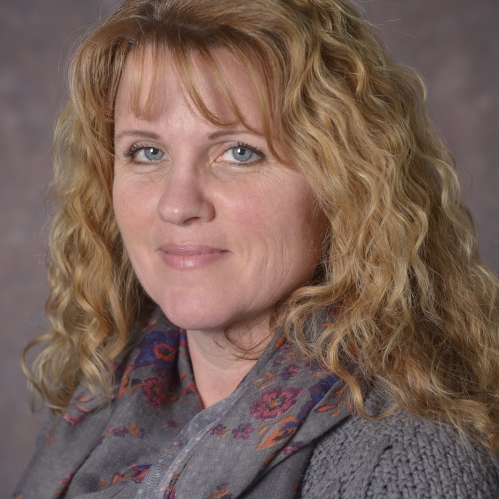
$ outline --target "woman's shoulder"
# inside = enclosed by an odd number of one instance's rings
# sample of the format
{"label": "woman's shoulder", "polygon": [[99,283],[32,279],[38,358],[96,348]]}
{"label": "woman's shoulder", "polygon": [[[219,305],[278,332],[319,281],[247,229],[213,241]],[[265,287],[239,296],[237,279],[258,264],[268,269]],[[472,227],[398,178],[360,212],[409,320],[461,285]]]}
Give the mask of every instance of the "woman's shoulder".
{"label": "woman's shoulder", "polygon": [[368,498],[432,498],[491,499],[499,497],[499,458],[487,453],[451,428],[418,418],[399,409],[382,421],[366,421],[356,414],[322,437],[316,444],[303,480],[301,495],[302,499],[329,498],[353,499]]}

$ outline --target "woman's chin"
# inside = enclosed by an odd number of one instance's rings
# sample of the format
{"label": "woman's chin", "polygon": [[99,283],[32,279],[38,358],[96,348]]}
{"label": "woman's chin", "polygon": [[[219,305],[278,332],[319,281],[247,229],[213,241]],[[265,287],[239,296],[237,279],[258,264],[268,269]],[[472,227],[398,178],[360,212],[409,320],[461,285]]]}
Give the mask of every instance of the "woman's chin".
{"label": "woman's chin", "polygon": [[215,333],[220,331],[222,333],[230,322],[229,318],[214,314],[212,310],[203,310],[202,308],[198,307],[189,308],[189,307],[179,309],[175,307],[161,306],[161,303],[160,306],[169,321],[178,327],[190,331],[203,331]]}

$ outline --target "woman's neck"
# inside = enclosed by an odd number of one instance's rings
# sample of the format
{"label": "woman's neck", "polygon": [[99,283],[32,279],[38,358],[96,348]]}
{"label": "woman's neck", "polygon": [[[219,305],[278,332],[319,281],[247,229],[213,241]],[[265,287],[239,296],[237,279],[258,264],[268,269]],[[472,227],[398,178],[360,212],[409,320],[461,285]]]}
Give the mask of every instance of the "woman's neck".
{"label": "woman's neck", "polygon": [[[255,364],[259,356],[265,348],[270,340],[268,323],[265,323],[265,327],[252,328],[250,333],[246,328],[243,335],[238,335],[233,331],[229,331],[229,337],[222,332],[216,334],[197,331],[187,331],[189,351],[195,382],[203,407],[206,408],[229,396]],[[243,337],[243,341],[239,341],[239,336]]]}

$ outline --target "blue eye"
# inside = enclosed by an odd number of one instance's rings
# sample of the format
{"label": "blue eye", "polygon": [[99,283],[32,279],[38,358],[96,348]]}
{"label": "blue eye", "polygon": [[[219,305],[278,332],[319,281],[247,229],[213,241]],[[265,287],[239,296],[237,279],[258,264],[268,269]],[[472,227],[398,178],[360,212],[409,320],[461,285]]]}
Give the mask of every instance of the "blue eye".
{"label": "blue eye", "polygon": [[160,150],[156,148],[152,147],[146,147],[148,148],[144,148],[138,152],[137,156],[141,156],[141,154],[149,161],[157,161],[162,159],[164,155],[164,153]]}
{"label": "blue eye", "polygon": [[229,148],[221,157],[226,161],[236,163],[252,163],[258,161],[264,157],[263,153],[257,149],[243,144],[240,144],[236,146]]}
{"label": "blue eye", "polygon": [[157,148],[149,146],[145,146],[140,144],[136,144],[123,152],[124,157],[130,160],[142,163],[146,163],[155,162],[162,160],[165,156],[164,152]]}
{"label": "blue eye", "polygon": [[255,153],[251,150],[247,148],[238,146],[238,147],[233,148],[231,149],[232,153],[232,155],[236,161],[241,162],[246,162],[250,160],[253,156]]}

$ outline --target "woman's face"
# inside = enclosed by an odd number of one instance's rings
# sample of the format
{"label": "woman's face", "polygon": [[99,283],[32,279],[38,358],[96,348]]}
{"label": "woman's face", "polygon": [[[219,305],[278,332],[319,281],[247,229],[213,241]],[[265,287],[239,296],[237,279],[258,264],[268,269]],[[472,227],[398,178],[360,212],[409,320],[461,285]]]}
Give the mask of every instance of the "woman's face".
{"label": "woman's face", "polygon": [[[188,330],[217,332],[229,325],[242,323],[251,327],[265,324],[275,304],[310,279],[319,260],[323,233],[323,224],[308,184],[301,175],[280,163],[270,154],[264,137],[249,131],[239,124],[225,128],[215,127],[203,118],[189,99],[177,76],[170,56],[165,54],[157,71],[162,90],[153,93],[152,104],[146,116],[137,117],[132,110],[134,75],[138,62],[132,55],[127,62],[118,92],[115,111],[115,171],[113,194],[115,215],[134,270],[143,287],[173,323]],[[246,69],[223,49],[217,49],[213,54],[244,117],[255,130],[262,130],[261,115]],[[225,122],[235,121],[231,109],[213,83],[210,71],[198,56],[192,55],[196,84],[201,96],[210,109]],[[141,99],[145,102],[148,97],[153,72],[153,57],[148,53],[144,60]]]}

